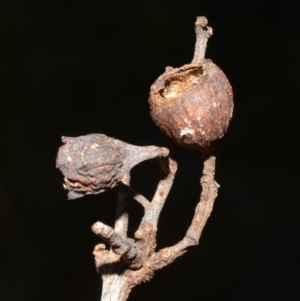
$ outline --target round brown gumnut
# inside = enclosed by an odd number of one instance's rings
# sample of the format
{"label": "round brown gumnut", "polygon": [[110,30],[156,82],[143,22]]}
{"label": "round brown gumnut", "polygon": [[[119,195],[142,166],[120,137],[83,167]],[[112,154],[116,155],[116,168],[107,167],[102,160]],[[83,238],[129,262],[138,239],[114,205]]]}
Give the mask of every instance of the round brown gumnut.
{"label": "round brown gumnut", "polygon": [[232,116],[233,108],[233,99],[232,88],[223,71],[210,60],[204,59],[201,64],[188,64],[178,68],[167,67],[165,72],[157,79],[151,87],[149,101],[151,114],[152,118],[156,124],[164,133],[178,144],[186,148],[200,150],[211,147],[226,133]]}

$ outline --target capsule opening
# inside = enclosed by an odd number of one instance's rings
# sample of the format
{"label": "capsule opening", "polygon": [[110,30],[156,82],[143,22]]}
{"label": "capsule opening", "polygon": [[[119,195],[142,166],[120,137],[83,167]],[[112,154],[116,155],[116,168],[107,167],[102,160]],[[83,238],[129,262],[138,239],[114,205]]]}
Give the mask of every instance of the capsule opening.
{"label": "capsule opening", "polygon": [[191,89],[192,88],[198,84],[201,80],[201,76],[204,70],[200,67],[196,69],[191,69],[184,72],[179,72],[176,74],[174,74],[169,78],[165,81],[165,87],[161,90],[159,91],[160,95],[164,98],[169,98],[176,97],[180,95],[184,92]]}

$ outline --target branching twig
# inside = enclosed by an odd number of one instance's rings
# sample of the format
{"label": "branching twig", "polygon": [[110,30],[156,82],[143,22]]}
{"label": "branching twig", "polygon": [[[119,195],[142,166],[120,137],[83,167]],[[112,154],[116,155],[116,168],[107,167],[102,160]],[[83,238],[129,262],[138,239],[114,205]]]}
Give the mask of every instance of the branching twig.
{"label": "branching twig", "polygon": [[[124,264],[130,269],[124,271],[116,278],[114,278],[114,283],[120,285],[124,285],[129,294],[130,289],[142,281],[150,279],[155,271],[171,263],[186,252],[188,248],[199,243],[199,240],[204,227],[211,213],[215,199],[217,195],[218,185],[214,180],[215,166],[215,158],[212,153],[203,153],[204,165],[203,174],[201,178],[202,191],[199,203],[196,207],[194,217],[190,226],[185,236],[180,242],[173,246],[155,252],[156,242],[157,221],[162,208],[174,179],[177,168],[177,163],[178,157],[171,153],[173,159],[169,158],[161,162],[161,166],[162,170],[161,175],[161,179],[153,199],[146,211],[139,228],[135,234],[135,242],[123,237],[117,235],[112,228],[98,222],[93,227],[93,231],[102,237],[102,239],[110,244],[114,253],[120,255]],[[119,263],[112,262],[111,258],[104,253],[102,248],[96,257],[97,269],[102,272],[105,279],[111,279],[112,271],[116,269],[115,263],[121,269],[122,265],[120,261]],[[107,256],[106,260],[100,260],[98,256],[103,257]],[[103,270],[103,266],[110,266],[110,269]],[[105,287],[109,282],[105,282]],[[124,277],[127,279],[124,283]],[[118,299],[122,301],[127,299]],[[111,299],[104,299],[105,301]]]}
{"label": "branching twig", "polygon": [[[179,147],[175,145],[170,154],[166,148],[151,146],[142,147],[131,145],[119,140],[111,138],[101,134],[93,134],[76,138],[64,137],[62,141],[66,144],[60,148],[57,160],[57,166],[65,176],[65,187],[69,192],[69,199],[81,197],[86,194],[97,194],[110,189],[116,189],[119,194],[115,224],[114,228],[97,221],[92,227],[92,231],[100,237],[111,248],[107,250],[104,244],[98,244],[94,250],[96,268],[102,274],[103,284],[101,301],[125,301],[132,288],[142,282],[150,279],[155,271],[171,263],[177,258],[186,252],[188,248],[198,244],[204,227],[211,213],[217,194],[219,185],[214,181],[215,165],[215,157],[211,148],[204,152],[203,145],[199,149],[202,153],[204,163],[203,174],[200,181],[202,188],[200,200],[195,209],[195,213],[190,226],[182,240],[173,246],[156,251],[156,236],[159,217],[172,186],[178,165]],[[157,188],[151,202],[129,186],[130,176],[129,172],[137,163],[157,157],[160,165],[160,177]],[[201,64],[204,59],[207,41],[212,33],[212,28],[206,27],[207,23],[206,17],[198,17],[196,23],[196,31],[197,37],[193,64]],[[133,239],[127,237],[128,219],[128,195],[144,206],[144,215]],[[188,128],[184,128],[180,133],[188,139],[187,133],[191,134],[195,132]],[[173,88],[180,83],[176,81],[169,89],[170,95],[174,92]],[[214,103],[206,112],[213,109],[218,105]],[[194,80],[195,74],[191,74],[190,81]],[[214,145],[210,140],[206,147]],[[191,126],[186,120],[187,126]],[[188,113],[193,115],[192,111]]]}
{"label": "branching twig", "polygon": [[212,211],[214,202],[216,198],[219,185],[215,182],[214,178],[215,168],[215,157],[211,154],[204,154],[204,165],[203,174],[200,181],[202,186],[202,191],[199,203],[197,204],[192,222],[184,238],[180,242],[175,245],[171,247],[160,250],[154,257],[155,264],[158,269],[173,262],[177,258],[185,253],[189,247],[199,244],[198,243],[204,227]]}

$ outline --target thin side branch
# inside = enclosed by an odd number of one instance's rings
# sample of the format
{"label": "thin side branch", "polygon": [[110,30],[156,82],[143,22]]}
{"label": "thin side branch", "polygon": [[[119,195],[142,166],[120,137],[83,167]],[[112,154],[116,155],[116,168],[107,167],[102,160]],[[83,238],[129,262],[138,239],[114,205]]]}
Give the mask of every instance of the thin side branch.
{"label": "thin side branch", "polygon": [[168,195],[173,184],[174,178],[177,171],[178,166],[179,148],[178,146],[174,144],[172,152],[173,159],[172,157],[161,158],[159,159],[160,169],[160,179],[150,207],[146,211],[144,216],[143,221],[150,223],[152,227],[156,229],[160,214],[165,202]]}
{"label": "thin side branch", "polygon": [[120,182],[116,188],[120,193],[125,194],[131,197],[143,206],[145,209],[149,207],[150,203],[148,199],[147,199],[142,195],[135,190],[129,186],[122,182]]}
{"label": "thin side branch", "polygon": [[212,211],[215,199],[216,199],[219,185],[215,182],[214,178],[215,168],[215,156],[208,154],[204,154],[204,164],[203,175],[200,180],[202,187],[202,191],[199,203],[197,204],[192,222],[184,238],[180,242],[173,246],[168,248],[163,249],[156,253],[153,259],[155,263],[152,263],[159,269],[171,263],[177,258],[185,253],[189,247],[193,246],[198,244],[204,227]]}
{"label": "thin side branch", "polygon": [[[127,195],[125,195],[119,192],[118,195],[117,207],[116,212],[116,217],[114,229],[116,233],[122,236],[127,236],[127,231],[129,218],[128,213],[128,200]],[[130,181],[130,171],[124,174],[122,181],[126,184],[129,185]]]}

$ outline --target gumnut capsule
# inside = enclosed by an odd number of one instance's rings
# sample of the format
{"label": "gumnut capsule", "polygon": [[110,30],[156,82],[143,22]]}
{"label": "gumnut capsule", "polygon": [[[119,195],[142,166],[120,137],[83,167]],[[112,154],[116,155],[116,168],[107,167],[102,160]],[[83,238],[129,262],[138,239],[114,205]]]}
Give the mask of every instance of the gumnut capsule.
{"label": "gumnut capsule", "polygon": [[121,182],[125,174],[133,167],[142,161],[154,158],[167,156],[169,152],[166,148],[162,148],[154,146],[135,146],[102,134],[92,134],[78,137],[61,137],[64,145],[59,148],[55,167],[59,168],[64,176],[64,188],[68,190],[68,199],[75,199],[83,196],[87,194],[97,194],[113,188]]}
{"label": "gumnut capsule", "polygon": [[167,67],[165,72],[157,79],[151,87],[149,100],[151,116],[156,125],[170,138],[183,147],[191,149],[202,150],[208,148],[213,147],[220,138],[226,133],[232,116],[233,108],[233,98],[232,89],[230,84],[222,70],[211,61],[204,58],[207,41],[212,34],[212,29],[206,26],[208,20],[204,17],[198,17],[196,23],[196,33],[197,37],[194,58],[191,64],[188,64],[178,68]]}

